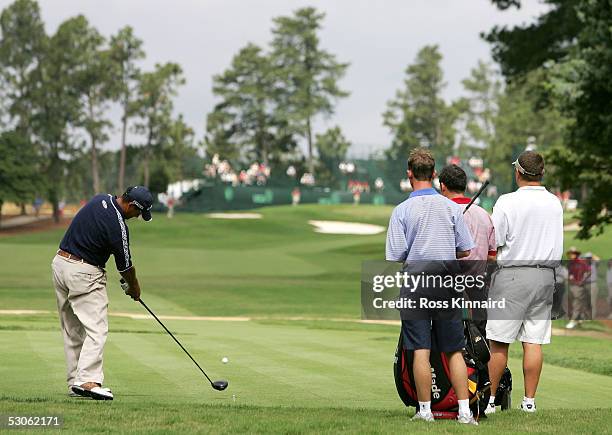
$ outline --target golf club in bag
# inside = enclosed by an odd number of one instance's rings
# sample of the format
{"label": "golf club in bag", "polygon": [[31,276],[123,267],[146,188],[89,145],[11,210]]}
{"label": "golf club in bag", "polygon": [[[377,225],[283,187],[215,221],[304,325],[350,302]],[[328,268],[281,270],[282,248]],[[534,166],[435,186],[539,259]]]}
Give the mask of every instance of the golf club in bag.
{"label": "golf club in bag", "polygon": [[[183,346],[176,338],[144,302],[139,298],[138,300],[140,303],[155,319],[173,339],[178,345],[189,357],[206,378],[209,382],[212,388],[216,390],[221,391],[225,390],[228,386],[228,382],[224,380],[212,381],[209,377],[197,362]],[[125,280],[121,279],[120,281],[122,289],[127,293],[129,287]]]}
{"label": "golf club in bag", "polygon": [[484,190],[489,184],[489,182],[490,181],[486,180],[476,194],[470,201],[467,205],[463,212],[464,215],[467,211],[472,205]]}

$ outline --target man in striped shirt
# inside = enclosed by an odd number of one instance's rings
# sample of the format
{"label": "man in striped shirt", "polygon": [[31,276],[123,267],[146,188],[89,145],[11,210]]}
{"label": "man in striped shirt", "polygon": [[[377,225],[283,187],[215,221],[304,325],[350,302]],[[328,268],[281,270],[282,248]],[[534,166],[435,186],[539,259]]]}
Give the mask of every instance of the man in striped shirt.
{"label": "man in striped shirt", "polygon": [[107,194],[98,194],[82,207],[74,218],[64,236],[52,264],[53,279],[64,343],[69,394],[90,397],[97,400],[113,400],[113,393],[107,388],[102,388],[103,378],[103,350],[108,332],[106,278],[105,266],[111,254],[114,255],[116,267],[129,286],[127,294],[135,300],[139,300],[141,291],[132,262],[129,245],[129,233],[125,220],[142,215],[144,221],[151,221],[152,195],[144,186],[131,187],[120,197]]}
{"label": "man in striped shirt", "polygon": [[[390,219],[387,235],[386,250],[386,260],[403,262],[406,270],[423,267],[432,267],[436,268],[444,262],[454,262],[457,258],[466,257],[474,246],[472,238],[464,221],[461,207],[438,193],[432,186],[435,162],[430,152],[423,149],[415,149],[410,154],[408,161],[408,178],[413,188],[409,198],[395,208]],[[465,344],[463,326],[460,315],[443,320],[439,318],[437,310],[421,309],[416,308],[407,318],[402,317],[402,331],[406,349],[414,350],[413,370],[419,403],[419,410],[415,416],[416,420],[434,421],[431,406],[432,379],[429,359],[433,341],[435,344],[435,350],[446,353],[451,373],[451,381],[459,402],[459,410],[458,421],[462,423],[477,424],[472,415],[469,405],[467,382],[467,369],[461,352]],[[416,293],[420,296],[429,296],[426,289],[419,289]]]}

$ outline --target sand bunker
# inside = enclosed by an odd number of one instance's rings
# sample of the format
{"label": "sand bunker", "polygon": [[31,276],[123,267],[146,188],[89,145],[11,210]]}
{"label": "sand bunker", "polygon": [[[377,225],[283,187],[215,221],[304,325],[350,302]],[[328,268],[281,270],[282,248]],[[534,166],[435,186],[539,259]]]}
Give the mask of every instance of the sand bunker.
{"label": "sand bunker", "polygon": [[41,310],[30,310],[25,309],[21,310],[0,310],[0,315],[22,315],[41,314],[47,314],[51,313],[51,311]]}
{"label": "sand bunker", "polygon": [[210,213],[205,215],[210,218],[223,219],[261,219],[262,215],[258,213]]}
{"label": "sand bunker", "polygon": [[578,222],[574,222],[564,225],[564,231],[578,231],[580,230],[580,226]]}
{"label": "sand bunker", "polygon": [[319,233],[332,234],[342,234],[365,235],[369,235],[378,234],[386,230],[384,227],[378,225],[338,221],[324,221],[312,220],[308,222],[315,227],[314,231]]}
{"label": "sand bunker", "polygon": [[[231,316],[189,316],[167,315],[158,315],[158,318],[164,320],[179,320],[202,321],[224,321],[241,322],[250,321],[251,317]],[[149,314],[140,314],[124,312],[109,312],[110,316],[130,318],[134,320],[140,320],[153,319]]]}

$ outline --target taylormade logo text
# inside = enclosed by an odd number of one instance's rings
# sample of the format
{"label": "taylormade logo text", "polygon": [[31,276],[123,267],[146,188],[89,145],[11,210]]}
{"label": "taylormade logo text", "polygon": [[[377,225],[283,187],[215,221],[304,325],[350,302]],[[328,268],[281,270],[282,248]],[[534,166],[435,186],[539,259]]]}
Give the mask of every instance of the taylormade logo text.
{"label": "taylormade logo text", "polygon": [[432,385],[431,389],[432,393],[432,398],[435,399],[439,399],[441,394],[441,391],[436,382],[436,374],[435,370],[432,366],[431,369]]}

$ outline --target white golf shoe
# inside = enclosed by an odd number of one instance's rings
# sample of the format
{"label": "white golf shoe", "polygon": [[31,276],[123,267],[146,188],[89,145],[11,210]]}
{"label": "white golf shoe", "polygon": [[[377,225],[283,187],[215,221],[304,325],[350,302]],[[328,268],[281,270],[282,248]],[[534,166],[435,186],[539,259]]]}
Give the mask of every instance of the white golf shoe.
{"label": "white golf shoe", "polygon": [[535,413],[536,411],[536,407],[535,403],[527,403],[523,402],[522,404],[521,402],[520,409],[523,411],[529,413]]}
{"label": "white golf shoe", "polygon": [[459,414],[457,418],[458,423],[463,424],[479,425],[478,424],[478,423],[474,418],[472,414],[468,415],[463,415]]}
{"label": "white golf shoe", "polygon": [[412,417],[411,421],[417,421],[421,420],[427,422],[433,422],[435,421],[432,413],[424,414],[420,413],[422,412],[418,412]]}
{"label": "white golf shoe", "polygon": [[104,388],[94,383],[89,382],[78,385],[73,385],[71,388],[74,393],[80,396],[89,397],[95,400],[113,400],[114,398],[113,394],[109,388],[104,387]]}
{"label": "white golf shoe", "polygon": [[574,320],[570,320],[566,326],[565,325],[565,329],[575,329],[578,325],[578,323]]}

